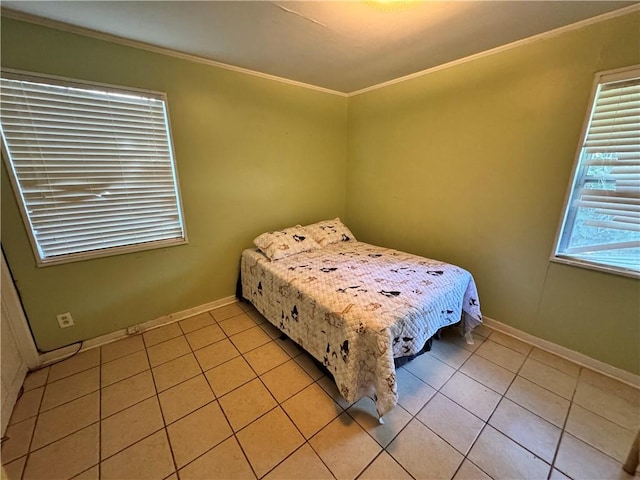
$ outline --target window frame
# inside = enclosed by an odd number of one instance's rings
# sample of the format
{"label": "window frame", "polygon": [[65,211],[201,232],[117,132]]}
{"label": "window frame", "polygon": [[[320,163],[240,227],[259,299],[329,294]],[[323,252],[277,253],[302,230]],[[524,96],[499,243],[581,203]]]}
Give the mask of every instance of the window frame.
{"label": "window frame", "polygon": [[580,165],[581,155],[591,122],[593,111],[600,85],[637,77],[634,74],[640,74],[640,64],[610,70],[597,72],[594,79],[582,129],[579,139],[570,176],[570,180],[566,192],[550,258],[552,262],[633,278],[640,278],[640,271],[591,261],[577,258],[567,254],[560,253],[559,250],[565,239],[564,233],[568,218],[574,213],[570,207],[571,198],[576,186]]}
{"label": "window frame", "polygon": [[169,154],[171,162],[175,192],[176,208],[183,236],[180,237],[124,245],[93,249],[81,252],[69,253],[44,258],[40,255],[41,250],[35,237],[32,224],[28,215],[24,196],[19,184],[10,152],[7,147],[3,131],[0,143],[3,160],[31,247],[37,267],[43,267],[145,251],[188,244],[187,231],[173,140],[167,94],[163,92],[91,81],[75,79],[61,76],[12,69],[3,67],[0,74],[2,78],[21,80],[73,88],[88,89],[98,89],[105,92],[128,95],[135,95],[151,97],[162,101],[164,105],[165,123]]}

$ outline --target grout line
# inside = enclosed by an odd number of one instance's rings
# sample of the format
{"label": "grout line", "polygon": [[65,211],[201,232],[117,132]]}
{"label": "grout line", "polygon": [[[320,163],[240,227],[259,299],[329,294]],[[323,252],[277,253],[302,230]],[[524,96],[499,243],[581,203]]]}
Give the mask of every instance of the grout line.
{"label": "grout line", "polygon": [[[281,410],[298,431],[301,436],[304,440],[295,450],[287,455],[268,471],[263,476],[267,475],[292,456],[306,444],[311,448],[314,453],[320,460],[334,478],[335,475],[311,444],[310,441],[344,413],[357,425],[366,432],[376,443],[381,449],[357,476],[360,477],[376,460],[381,455],[383,451],[390,455],[397,464],[406,471],[406,468],[397,461],[393,455],[391,455],[387,449],[391,444],[407,427],[413,420],[417,421],[428,429],[456,450],[450,443],[417,418],[421,411],[434,399],[437,394],[441,394],[448,398],[442,391],[442,390],[451,380],[456,373],[459,372],[499,395],[499,399],[486,421],[482,419],[483,425],[469,447],[466,454],[462,454],[463,459],[458,466],[454,475],[458,472],[465,460],[467,460],[482,471],[476,464],[469,459],[468,455],[473,449],[478,440],[487,427],[490,426],[520,447],[529,452],[550,466],[548,477],[552,474],[562,441],[565,435],[570,433],[565,430],[568,422],[569,414],[573,406],[578,404],[574,402],[584,367],[580,367],[578,371],[578,375],[575,381],[570,400],[560,396],[559,397],[569,401],[569,409],[564,419],[563,425],[560,429],[560,436],[556,445],[554,455],[550,464],[506,434],[489,423],[502,402],[506,398],[516,404],[520,407],[533,414],[557,428],[558,427],[539,415],[514,401],[508,398],[507,394],[517,378],[522,378],[530,382],[536,386],[556,395],[558,394],[532,381],[520,376],[520,374],[525,364],[532,356],[534,349],[532,347],[526,355],[506,345],[496,342],[503,347],[507,348],[524,356],[524,360],[515,373],[508,369],[504,369],[514,375],[509,384],[503,393],[497,392],[492,388],[486,385],[472,376],[461,371],[461,368],[475,355],[499,367],[505,368],[498,364],[478,353],[477,350],[492,336],[493,330],[475,350],[471,351],[449,340],[439,340],[467,352],[470,352],[469,356],[457,367],[451,365],[441,358],[430,352],[424,353],[439,361],[448,367],[454,370],[453,374],[438,388],[436,389],[416,375],[405,368],[406,373],[411,375],[434,390],[434,393],[425,404],[421,406],[415,414],[409,412],[410,418],[408,422],[404,425],[384,447],[377,442],[370,431],[358,423],[349,411],[355,402],[350,404],[345,408],[342,404],[334,399],[332,394],[327,391],[319,382],[327,375],[321,370],[322,375],[316,379],[295,360],[303,354],[308,355],[309,358],[314,358],[303,351],[293,358],[282,345],[278,338],[270,338],[268,342],[243,353],[238,352],[239,356],[234,357],[205,371],[196,356],[196,362],[200,372],[196,375],[204,375],[206,382],[213,394],[214,400],[205,404],[175,420],[174,423],[209,405],[214,402],[217,403],[226,421],[231,428],[231,435],[222,440],[182,467],[183,468],[192,463],[214,449],[222,443],[233,437],[239,446],[244,456],[247,463],[256,477],[256,473],[247,455],[237,437],[237,434],[247,428],[261,418],[278,408]],[[229,394],[250,382],[246,382],[238,386],[218,397],[208,379],[205,373],[238,358],[242,358],[245,361],[256,376],[251,381],[258,379],[277,404],[235,432],[226,414],[219,403],[219,399]],[[111,458],[124,450],[157,433],[162,429],[165,433],[165,437],[171,451],[172,458],[174,465],[174,472],[169,475],[175,474],[179,476],[178,469],[173,450],[168,433],[168,426],[159,399],[159,394],[153,369],[170,362],[184,357],[190,354],[194,356],[196,351],[214,345],[219,342],[215,342],[195,350],[188,341],[182,327],[178,324],[181,334],[148,347],[147,347],[143,337],[142,341],[147,360],[148,368],[143,371],[122,379],[103,388],[107,388],[120,382],[146,372],[148,370],[153,380],[155,395],[141,400],[113,414],[114,415],[149,399],[155,397],[159,405],[163,423],[163,427],[148,435],[132,444],[109,456]],[[331,398],[334,403],[337,404],[341,411],[325,425],[316,432],[308,439],[303,435],[298,426],[289,415],[282,405],[286,402],[314,384],[321,388],[324,393]],[[296,361],[296,365],[303,369],[310,378],[313,381],[281,402],[274,397],[267,385],[263,381],[262,376],[270,372],[291,360]],[[246,354],[268,344],[272,342],[284,351],[287,355],[288,359],[284,362],[273,367],[259,375],[252,365],[245,358]],[[152,367],[150,362],[148,349],[161,344],[180,337],[184,337],[189,349],[189,352],[167,361],[159,364]],[[139,352],[139,350],[122,356],[104,363],[102,361],[102,348],[99,353],[100,362],[97,368],[99,368],[98,380],[99,404],[99,431],[98,446],[99,452],[98,472],[101,473],[102,457],[101,441],[102,437],[102,394],[103,390],[102,383],[102,365],[106,365],[115,360],[125,358]],[[81,371],[51,382],[47,381],[51,371],[47,372],[47,377],[43,386],[43,392],[39,403],[35,421],[22,473],[23,478],[26,471],[30,455],[32,454],[31,448],[40,417],[42,404],[49,385],[58,381],[89,370],[96,367],[90,367],[89,369]],[[47,412],[76,400],[95,393],[95,391],[85,394],[56,406],[46,411]],[[602,451],[588,442],[584,441],[585,444],[597,450],[607,457],[619,463],[617,459]],[[258,321],[245,310],[242,314],[232,316],[221,321],[222,322],[229,320],[243,314],[249,315],[255,323]],[[572,376],[558,369],[551,365],[541,362],[544,365],[573,378]],[[75,431],[42,447],[43,448],[78,432]],[[191,377],[163,390],[166,391],[185,382],[195,377]],[[227,339],[237,349],[231,341],[231,337],[223,330],[225,338],[219,341]],[[247,329],[236,332],[231,336],[236,335],[255,327],[253,326]],[[467,411],[467,409],[454,400],[450,399],[457,405]],[[190,332],[192,333],[212,325],[207,325]],[[213,318],[215,324],[219,325],[209,310],[208,314]],[[586,408],[586,410],[597,415],[599,414]],[[81,429],[87,428],[95,424],[90,424]],[[22,456],[12,460],[13,461],[23,458]],[[475,413],[468,412],[475,416],[479,418]],[[617,423],[602,417],[611,422],[617,425]],[[92,469],[95,465],[85,470],[86,471]],[[256,326],[262,325],[256,323]],[[402,408],[400,404],[397,405]]]}

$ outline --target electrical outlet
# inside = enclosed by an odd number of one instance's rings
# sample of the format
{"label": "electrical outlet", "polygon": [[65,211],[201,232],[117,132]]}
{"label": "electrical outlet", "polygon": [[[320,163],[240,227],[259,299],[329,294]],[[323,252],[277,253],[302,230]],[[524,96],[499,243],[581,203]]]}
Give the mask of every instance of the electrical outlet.
{"label": "electrical outlet", "polygon": [[57,320],[60,328],[67,328],[75,325],[74,321],[70,313],[71,312],[66,312],[57,315]]}

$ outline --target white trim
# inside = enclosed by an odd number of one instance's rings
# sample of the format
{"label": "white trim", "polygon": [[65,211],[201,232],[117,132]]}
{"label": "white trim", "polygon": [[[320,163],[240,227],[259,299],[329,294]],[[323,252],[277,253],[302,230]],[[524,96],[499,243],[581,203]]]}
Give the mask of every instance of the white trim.
{"label": "white trim", "polygon": [[558,356],[577,364],[622,382],[636,388],[640,388],[640,376],[602,362],[570,349],[540,338],[488,317],[483,315],[483,323],[488,327]]}
{"label": "white trim", "polygon": [[170,49],[101,32],[34,15],[5,8],[1,8],[1,16],[81,35],[169,56],[207,65],[301,87],[343,97],[350,97],[439,71],[537,41],[549,38],[577,29],[624,15],[636,11],[640,11],[640,5],[636,4],[567,25],[498,47],[453,61],[355,91],[347,93],[325,88],[256,71],[223,63]]}
{"label": "white trim", "polygon": [[238,302],[235,296],[230,296],[175,313],[167,315],[106,334],[78,343],[57,349],[40,355],[40,360],[43,366],[60,361],[73,355],[78,352],[89,350],[145,331],[167,325],[208,311],[217,308]]}
{"label": "white trim", "polygon": [[5,8],[1,8],[1,16],[12,19],[40,25],[47,27],[114,43],[168,56],[224,69],[296,86],[343,97],[348,97],[346,93],[293,80],[240,67],[231,65],[190,54],[129,39],[83,27],[77,26],[54,20]]}
{"label": "white trim", "polygon": [[21,354],[28,368],[32,370],[41,366],[41,361],[20,300],[3,252],[2,255],[1,278],[0,283],[1,287],[2,305],[3,310],[6,315],[8,322]]}
{"label": "white trim", "polygon": [[512,49],[518,47],[557,36],[565,33],[597,23],[628,14],[636,11],[640,11],[640,5],[637,4],[617,10],[561,27],[529,37],[504,45],[443,64],[388,81],[358,90],[346,95],[350,97],[358,95],[416,78],[435,72],[453,67]]}

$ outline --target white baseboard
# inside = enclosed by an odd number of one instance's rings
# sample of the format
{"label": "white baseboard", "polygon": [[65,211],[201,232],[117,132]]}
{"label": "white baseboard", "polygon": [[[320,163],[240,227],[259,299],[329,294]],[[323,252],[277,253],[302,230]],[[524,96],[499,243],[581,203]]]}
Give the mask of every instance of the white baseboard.
{"label": "white baseboard", "polygon": [[[636,388],[640,388],[640,376],[631,373],[587,356],[583,354],[535,336],[493,319],[489,317],[483,316],[484,324],[495,330],[590,369],[623,382]],[[133,334],[156,328],[188,318],[210,310],[237,302],[236,296],[230,296],[221,299],[129,327],[90,339],[83,342],[80,351],[84,351],[119,340]],[[40,355],[41,367],[57,362],[73,355],[78,351],[79,343],[49,352]]]}
{"label": "white baseboard", "polygon": [[42,367],[55,363],[71,356],[80,351],[84,351],[101,346],[144,331],[156,328],[188,318],[208,311],[217,308],[237,302],[236,296],[230,296],[218,300],[155,319],[112,332],[45,353],[40,355],[41,368]]}
{"label": "white baseboard", "polygon": [[570,349],[540,338],[488,317],[483,316],[483,322],[486,326],[517,339],[570,361],[587,368],[620,381],[636,388],[640,388],[640,376],[634,374],[602,362]]}

